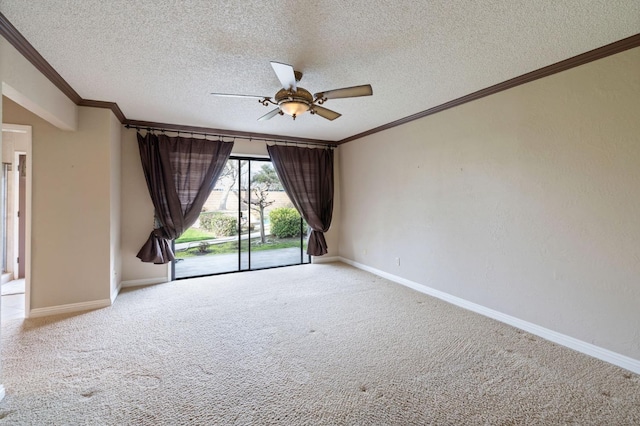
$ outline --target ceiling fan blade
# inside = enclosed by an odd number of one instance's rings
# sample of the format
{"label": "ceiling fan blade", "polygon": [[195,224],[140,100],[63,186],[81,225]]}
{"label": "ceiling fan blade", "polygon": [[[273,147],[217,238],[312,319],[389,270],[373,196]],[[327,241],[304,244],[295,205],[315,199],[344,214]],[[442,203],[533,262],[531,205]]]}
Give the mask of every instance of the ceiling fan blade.
{"label": "ceiling fan blade", "polygon": [[314,95],[316,99],[327,99],[348,98],[353,97],[368,96],[372,95],[372,88],[370,84],[365,84],[367,85],[363,85],[337,89],[317,93]]}
{"label": "ceiling fan blade", "polygon": [[314,105],[312,108],[315,113],[316,114],[322,116],[322,117],[332,121],[341,116],[341,114],[318,105]]}
{"label": "ceiling fan blade", "polygon": [[211,93],[209,94],[213,96],[224,97],[245,98],[251,98],[262,99],[269,98],[271,97],[252,95],[231,94],[221,93]]}
{"label": "ceiling fan blade", "polygon": [[293,67],[290,65],[280,63],[271,61],[271,65],[278,78],[284,89],[293,91],[297,91],[296,79]]}
{"label": "ceiling fan blade", "polygon": [[268,120],[272,118],[280,113],[280,109],[278,108],[274,108],[276,109],[272,110],[258,119],[258,121],[264,121]]}

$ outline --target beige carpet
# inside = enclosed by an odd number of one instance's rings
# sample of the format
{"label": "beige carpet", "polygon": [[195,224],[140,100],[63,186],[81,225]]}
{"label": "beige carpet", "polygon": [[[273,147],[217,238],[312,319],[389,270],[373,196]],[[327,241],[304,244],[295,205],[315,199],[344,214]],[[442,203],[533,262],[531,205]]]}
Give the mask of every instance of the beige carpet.
{"label": "beige carpet", "polygon": [[57,425],[243,425],[247,424],[318,425],[405,425],[412,424],[467,425],[563,424],[624,425],[640,424],[640,377],[634,374],[342,264],[302,266],[190,280],[122,292],[113,307],[73,316],[7,322],[2,329],[3,381],[8,395],[0,405],[0,424]]}

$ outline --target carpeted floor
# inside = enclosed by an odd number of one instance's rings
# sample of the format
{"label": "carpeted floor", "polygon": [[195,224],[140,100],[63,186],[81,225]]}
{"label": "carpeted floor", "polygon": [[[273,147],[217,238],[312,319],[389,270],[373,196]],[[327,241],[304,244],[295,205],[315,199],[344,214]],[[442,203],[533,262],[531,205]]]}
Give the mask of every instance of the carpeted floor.
{"label": "carpeted floor", "polygon": [[623,425],[640,424],[640,377],[624,370],[342,264],[301,266],[188,280],[121,292],[113,307],[81,314],[9,322],[2,327],[3,381],[8,395],[0,405],[0,424],[24,425],[236,425],[404,425],[413,424],[466,425],[564,424]]}

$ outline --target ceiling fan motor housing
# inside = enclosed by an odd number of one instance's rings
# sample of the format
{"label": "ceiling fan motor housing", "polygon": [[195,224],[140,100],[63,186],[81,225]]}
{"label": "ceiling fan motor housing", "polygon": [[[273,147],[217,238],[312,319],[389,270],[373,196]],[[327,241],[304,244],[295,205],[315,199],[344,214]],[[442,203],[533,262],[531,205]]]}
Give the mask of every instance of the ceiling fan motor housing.
{"label": "ceiling fan motor housing", "polygon": [[283,112],[294,117],[309,110],[313,103],[313,95],[304,88],[298,87],[296,91],[286,90],[288,89],[282,89],[277,92],[275,96],[275,101]]}

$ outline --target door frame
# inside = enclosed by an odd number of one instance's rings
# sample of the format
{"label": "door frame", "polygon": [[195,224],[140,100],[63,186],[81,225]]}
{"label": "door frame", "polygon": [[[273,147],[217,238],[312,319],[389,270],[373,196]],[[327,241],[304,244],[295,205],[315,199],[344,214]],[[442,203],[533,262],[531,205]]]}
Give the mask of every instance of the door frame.
{"label": "door frame", "polygon": [[2,123],[2,132],[20,133],[25,135],[26,145],[24,150],[15,150],[11,153],[13,158],[12,165],[12,172],[16,173],[16,177],[13,181],[14,215],[13,228],[13,239],[14,255],[13,265],[14,280],[17,276],[18,266],[16,261],[18,250],[19,241],[18,222],[16,213],[18,209],[19,193],[18,164],[20,155],[26,155],[26,171],[25,200],[24,225],[25,223],[25,259],[23,259],[25,270],[25,318],[29,318],[30,308],[31,278],[31,242],[32,220],[32,126]]}
{"label": "door frame", "polygon": [[[26,243],[27,239],[26,234],[26,203],[27,191],[26,184],[24,189],[25,205],[25,211],[20,213],[20,179],[19,160],[20,156],[25,156],[25,165],[28,173],[28,166],[26,162],[27,154],[25,151],[14,150],[13,154],[12,173],[14,173],[13,186],[12,190],[14,199],[13,201],[14,211],[12,212],[14,216],[13,225],[13,251],[14,255],[13,264],[13,271],[14,279],[20,279],[19,274],[20,264],[19,260],[20,248],[20,223],[21,219],[24,221],[25,229],[24,241],[25,245],[25,255],[22,261],[25,268],[25,279],[26,277]],[[22,218],[20,218],[20,214],[22,214]]]}

